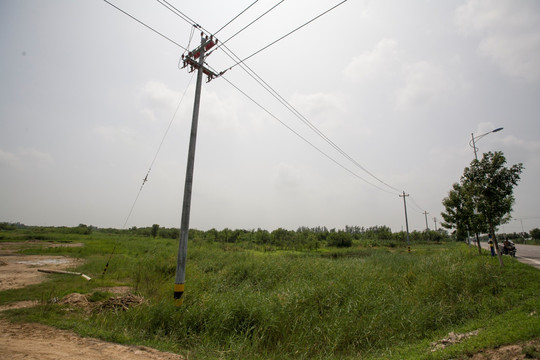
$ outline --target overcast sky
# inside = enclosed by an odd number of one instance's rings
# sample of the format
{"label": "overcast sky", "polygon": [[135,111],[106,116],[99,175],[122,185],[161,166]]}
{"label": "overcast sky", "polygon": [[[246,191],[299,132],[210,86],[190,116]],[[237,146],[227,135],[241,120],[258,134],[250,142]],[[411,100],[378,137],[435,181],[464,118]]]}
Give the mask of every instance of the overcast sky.
{"label": "overcast sky", "polygon": [[[324,141],[237,66],[209,83],[203,81],[190,227],[199,229],[222,228],[268,229],[322,226],[332,227],[387,225],[395,232],[405,228],[404,201],[398,194],[406,191],[410,231],[426,229],[425,210],[430,228],[440,225],[441,201],[475,156],[469,144],[471,134],[480,135],[502,126],[505,130],[485,136],[477,142],[478,152],[503,151],[510,165],[522,162],[525,168],[517,188],[514,219],[499,230],[510,233],[540,227],[540,4],[538,0],[384,1],[351,0],[245,61],[252,70],[361,167],[355,165]],[[147,226],[179,227],[196,76],[177,66],[184,50],[101,0],[5,0],[0,3],[0,220],[35,225],[75,226],[81,223],[103,227]],[[341,1],[287,0],[225,44],[242,60]],[[194,49],[200,42],[200,32],[155,0],[109,0],[184,48]],[[206,30],[214,34],[254,0],[220,1],[168,1]],[[278,2],[261,0],[216,35],[222,43]],[[219,72],[236,64],[220,48],[207,58],[208,65]],[[153,166],[129,218],[128,216],[154,157]],[[259,106],[231,85],[233,84],[256,101]]]}

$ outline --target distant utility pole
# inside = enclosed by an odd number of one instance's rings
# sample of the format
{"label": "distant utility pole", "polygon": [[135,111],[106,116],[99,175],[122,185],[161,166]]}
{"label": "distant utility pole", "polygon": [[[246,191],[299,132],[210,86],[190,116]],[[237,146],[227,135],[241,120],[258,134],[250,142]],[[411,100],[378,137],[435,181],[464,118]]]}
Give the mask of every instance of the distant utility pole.
{"label": "distant utility pole", "polygon": [[525,237],[525,233],[523,225],[523,219],[516,219],[520,221],[522,230],[522,235],[523,239]]}
{"label": "distant utility pole", "polygon": [[435,231],[437,231],[437,220],[435,216],[433,219],[434,221]]}
{"label": "distant utility pole", "polygon": [[425,210],[423,214],[425,215],[426,229],[428,231],[430,230],[428,224],[427,215],[430,213],[426,211]]}
{"label": "distant utility pole", "polygon": [[182,55],[182,59],[184,63],[184,67],[190,66],[191,71],[198,70],[191,129],[184,192],[181,220],[180,235],[178,252],[174,290],[174,297],[176,306],[180,306],[183,301],[182,296],[184,292],[185,275],[187,254],[187,248],[189,228],[190,210],[193,179],[194,162],[195,154],[197,131],[202,80],[203,73],[208,76],[208,81],[212,80],[217,75],[204,67],[204,53],[215,45],[214,38],[205,36],[201,33],[201,45],[194,50],[189,52],[187,56]]}
{"label": "distant utility pole", "polygon": [[408,251],[410,254],[410,245],[409,232],[408,221],[406,203],[406,197],[410,195],[405,193],[403,190],[403,195],[399,195],[401,198],[402,196],[404,201],[405,217],[406,223],[407,239]]}

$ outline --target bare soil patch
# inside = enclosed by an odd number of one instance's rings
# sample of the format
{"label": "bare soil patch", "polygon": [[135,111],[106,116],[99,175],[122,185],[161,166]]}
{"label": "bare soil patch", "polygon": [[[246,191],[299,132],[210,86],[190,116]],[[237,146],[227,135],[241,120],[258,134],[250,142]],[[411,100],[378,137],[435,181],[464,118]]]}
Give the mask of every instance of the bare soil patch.
{"label": "bare soil patch", "polygon": [[64,270],[68,268],[74,267],[82,262],[75,259],[59,256],[22,255],[9,253],[7,254],[0,254],[0,268],[0,290],[20,288],[30,285],[40,283],[46,279],[46,275],[37,271],[37,267],[45,267],[52,270]]}
{"label": "bare soil patch", "polygon": [[[86,360],[90,359],[101,360],[183,360],[182,356],[166,352],[161,352],[151,348],[142,346],[125,346],[91,338],[84,338],[72,332],[34,323],[16,324],[1,318],[1,312],[6,310],[39,305],[37,301],[21,301],[0,306],[0,359],[17,360],[21,359],[60,360]],[[59,256],[18,255],[14,252],[24,247],[41,246],[53,247],[62,246],[82,246],[82,244],[53,244],[40,241],[26,241],[28,242],[0,243],[0,291],[24,287],[44,281],[48,275],[37,271],[38,267],[54,270],[66,270],[79,264],[78,260]],[[71,294],[62,299],[66,305],[84,307],[98,311],[122,311],[141,303],[142,299],[130,294],[128,287],[117,287],[100,289],[117,295],[101,302],[89,303],[87,295],[77,294]]]}
{"label": "bare soil patch", "polygon": [[14,324],[0,319],[0,358],[16,360],[22,359],[59,360],[86,360],[90,359],[101,360],[179,360],[183,359],[180,355],[158,351],[154,349],[142,346],[127,346],[115,344],[91,338],[83,338],[70,331],[62,330],[39,324]]}
{"label": "bare soil patch", "polygon": [[505,346],[495,349],[486,349],[476,354],[469,359],[473,360],[511,360],[534,359],[540,359],[540,338],[527,342]]}

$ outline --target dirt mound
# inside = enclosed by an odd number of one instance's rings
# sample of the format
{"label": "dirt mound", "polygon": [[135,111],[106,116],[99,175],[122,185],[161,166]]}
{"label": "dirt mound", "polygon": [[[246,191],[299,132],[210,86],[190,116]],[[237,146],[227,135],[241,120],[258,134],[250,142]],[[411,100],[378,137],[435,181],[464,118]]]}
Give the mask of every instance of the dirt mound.
{"label": "dirt mound", "polygon": [[142,304],[145,300],[141,297],[130,293],[125,293],[121,295],[115,296],[99,301],[90,301],[92,295],[88,294],[70,293],[57,302],[62,305],[69,305],[68,309],[81,308],[84,310],[96,312],[111,311],[115,312],[124,311]]}
{"label": "dirt mound", "polygon": [[86,295],[85,295],[78,293],[72,293],[67,295],[59,301],[59,304],[66,304],[74,306],[83,307],[87,307],[89,306],[89,302]]}
{"label": "dirt mound", "polygon": [[93,289],[96,291],[107,292],[114,294],[121,295],[127,294],[131,292],[132,288],[128,286],[118,286],[114,287],[107,287],[97,288]]}
{"label": "dirt mound", "polygon": [[111,310],[115,312],[122,311],[127,311],[129,308],[137,306],[143,303],[143,298],[132,294],[128,294],[124,295],[110,298],[102,302],[95,307],[100,311]]}

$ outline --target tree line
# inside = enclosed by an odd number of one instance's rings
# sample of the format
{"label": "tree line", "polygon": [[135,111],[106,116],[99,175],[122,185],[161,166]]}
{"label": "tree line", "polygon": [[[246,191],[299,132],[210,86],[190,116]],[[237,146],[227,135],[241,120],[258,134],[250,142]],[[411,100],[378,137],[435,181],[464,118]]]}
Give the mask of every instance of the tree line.
{"label": "tree line", "polygon": [[[388,226],[374,226],[370,227],[348,226],[344,229],[328,228],[324,226],[310,227],[302,226],[295,230],[280,228],[270,231],[262,229],[232,229],[226,228],[219,230],[214,228],[207,230],[189,229],[189,241],[231,244],[250,244],[259,245],[271,249],[310,250],[317,249],[325,246],[342,247],[351,247],[354,241],[362,241],[367,244],[377,245],[398,246],[406,244],[406,233],[402,231],[393,233]],[[179,238],[179,228],[161,228],[157,223],[150,227],[133,227],[127,230],[109,229],[98,229],[97,231],[119,234],[177,239]],[[413,231],[410,235],[411,242],[438,242],[450,239],[445,231]]]}

